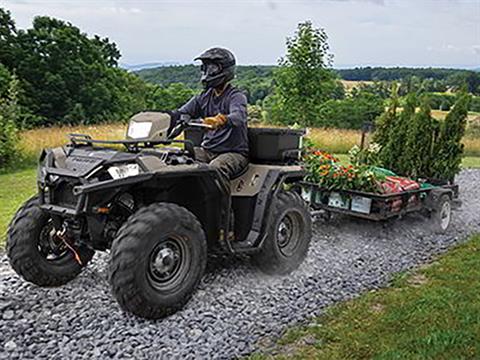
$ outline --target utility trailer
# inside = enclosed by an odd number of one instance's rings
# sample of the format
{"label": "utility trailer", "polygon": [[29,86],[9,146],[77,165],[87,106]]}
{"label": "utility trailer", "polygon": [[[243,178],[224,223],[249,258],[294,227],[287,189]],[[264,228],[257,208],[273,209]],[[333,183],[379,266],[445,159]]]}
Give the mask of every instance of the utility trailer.
{"label": "utility trailer", "polygon": [[458,197],[458,185],[445,183],[417,189],[388,194],[381,194],[351,190],[325,189],[314,183],[304,181],[300,183],[302,198],[309,203],[312,210],[312,215],[322,215],[329,219],[332,213],[337,213],[375,221],[383,221],[393,218],[400,218],[407,214],[416,212],[425,214],[431,218],[435,232],[440,233],[446,232],[450,224],[452,208],[460,206],[460,201]]}

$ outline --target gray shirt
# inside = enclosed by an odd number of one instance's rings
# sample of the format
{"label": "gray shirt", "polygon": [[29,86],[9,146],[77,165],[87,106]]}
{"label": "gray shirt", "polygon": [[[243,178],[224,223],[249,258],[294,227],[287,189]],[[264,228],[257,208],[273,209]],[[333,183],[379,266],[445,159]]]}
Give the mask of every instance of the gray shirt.
{"label": "gray shirt", "polygon": [[208,89],[200,94],[195,96],[178,110],[182,114],[188,114],[192,119],[210,117],[215,116],[220,113],[227,116],[227,122],[224,126],[214,130],[207,131],[204,135],[202,143],[203,148],[214,153],[236,152],[248,156],[247,117],[247,98],[240,90],[228,84],[222,94],[218,96],[215,93],[213,88]]}

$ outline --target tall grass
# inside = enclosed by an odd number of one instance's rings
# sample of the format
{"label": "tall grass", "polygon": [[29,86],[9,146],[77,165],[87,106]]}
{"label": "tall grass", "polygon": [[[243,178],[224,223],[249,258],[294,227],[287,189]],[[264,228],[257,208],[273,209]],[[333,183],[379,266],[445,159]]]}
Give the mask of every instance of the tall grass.
{"label": "tall grass", "polygon": [[25,131],[21,133],[20,150],[27,160],[32,160],[37,158],[42,149],[62,146],[68,142],[68,133],[76,133],[87,134],[97,139],[122,139],[125,137],[126,129],[126,125],[123,123],[114,123],[112,124],[108,124],[85,126],[78,126],[72,127],[64,126],[60,127],[42,128]]}
{"label": "tall grass", "polygon": [[[124,139],[126,130],[126,124],[122,123],[85,126],[67,127],[59,127],[43,128],[25,131],[21,133],[20,150],[29,163],[34,161],[38,156],[42,149],[56,147],[66,144],[68,140],[67,135],[70,133],[81,133],[90,135],[94,138],[101,139]],[[361,136],[361,132],[357,130],[339,129],[313,128],[309,130],[307,135],[320,149],[334,153],[341,154],[346,154],[352,146],[360,144]],[[465,154],[469,156],[480,156],[480,138],[468,136],[464,138],[465,150]]]}

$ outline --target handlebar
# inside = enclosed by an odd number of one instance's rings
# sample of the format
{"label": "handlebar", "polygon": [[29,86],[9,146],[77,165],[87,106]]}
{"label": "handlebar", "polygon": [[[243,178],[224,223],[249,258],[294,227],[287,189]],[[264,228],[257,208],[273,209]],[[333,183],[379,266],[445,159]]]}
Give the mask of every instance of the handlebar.
{"label": "handlebar", "polygon": [[214,128],[210,125],[205,124],[201,123],[202,119],[197,119],[191,120],[190,119],[183,121],[179,121],[173,129],[171,130],[169,136],[168,134],[168,139],[171,140],[175,139],[176,137],[180,135],[182,131],[189,127],[194,127],[201,128],[207,130],[211,130]]}

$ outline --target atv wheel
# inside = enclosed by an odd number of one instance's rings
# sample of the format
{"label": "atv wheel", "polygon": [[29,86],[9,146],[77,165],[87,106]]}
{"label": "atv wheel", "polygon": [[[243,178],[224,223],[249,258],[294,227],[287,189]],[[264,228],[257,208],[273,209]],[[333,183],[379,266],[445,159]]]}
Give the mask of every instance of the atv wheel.
{"label": "atv wheel", "polygon": [[9,226],[7,238],[7,252],[11,266],[16,272],[26,280],[40,286],[57,286],[65,284],[77,276],[83,268],[92,258],[94,251],[85,247],[75,249],[81,261],[82,265],[77,262],[74,254],[56,234],[50,216],[39,208],[38,196],[35,196],[26,202],[17,212]]}
{"label": "atv wheel", "polygon": [[434,230],[437,234],[442,234],[446,232],[450,224],[451,218],[451,210],[452,212],[451,200],[449,196],[445,194],[439,198],[434,210],[432,212],[432,218],[433,222]]}
{"label": "atv wheel", "polygon": [[286,274],[296,269],[303,261],[307,254],[311,238],[311,217],[308,208],[308,206],[298,194],[293,192],[280,192],[272,204],[270,218],[270,224],[267,236],[260,252],[253,256],[253,262],[264,272],[268,274]]}
{"label": "atv wheel", "polygon": [[186,209],[175,204],[167,203],[157,203],[141,209],[131,216],[120,229],[112,245],[109,269],[109,278],[113,293],[122,308],[127,311],[144,318],[155,319],[164,317],[180,309],[190,298],[197,286],[205,270],[207,255],[207,245],[203,229],[196,217]]}

